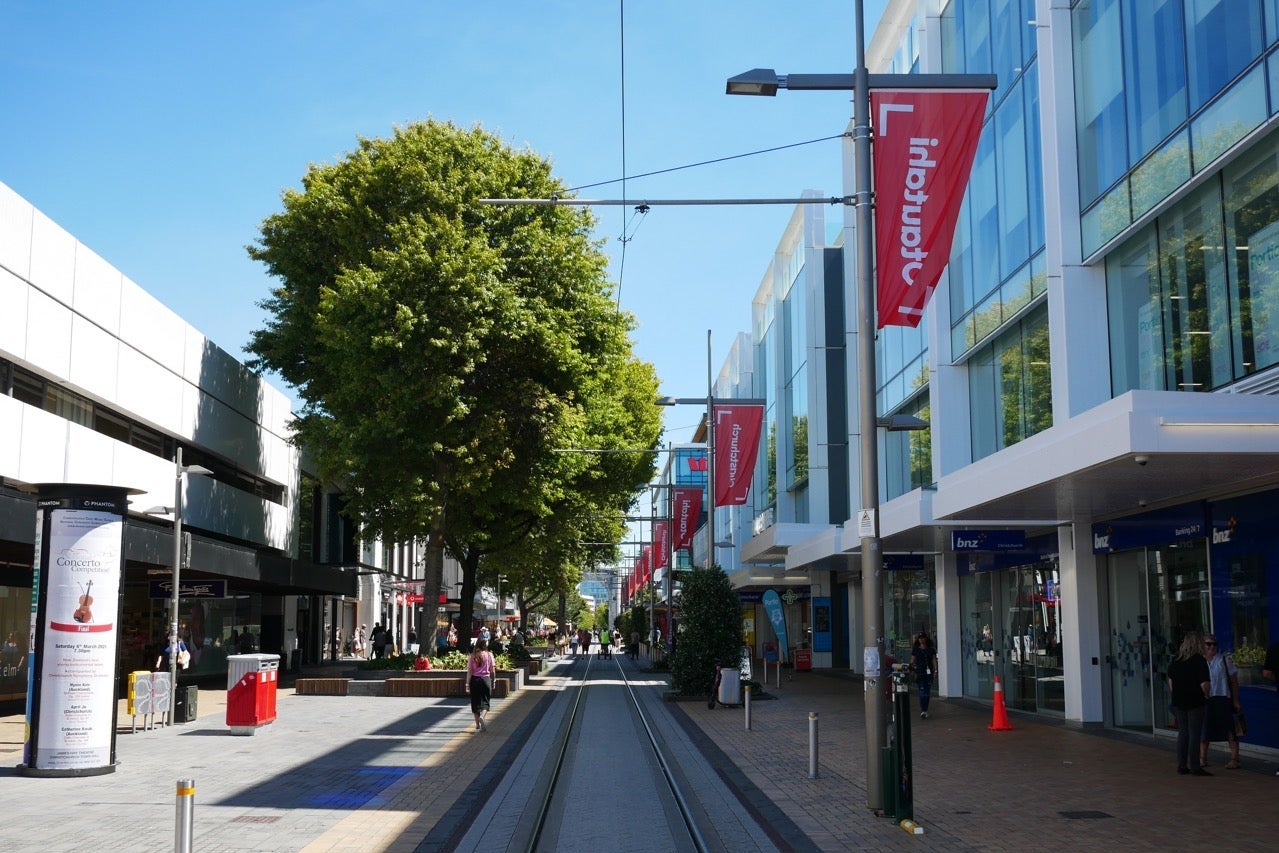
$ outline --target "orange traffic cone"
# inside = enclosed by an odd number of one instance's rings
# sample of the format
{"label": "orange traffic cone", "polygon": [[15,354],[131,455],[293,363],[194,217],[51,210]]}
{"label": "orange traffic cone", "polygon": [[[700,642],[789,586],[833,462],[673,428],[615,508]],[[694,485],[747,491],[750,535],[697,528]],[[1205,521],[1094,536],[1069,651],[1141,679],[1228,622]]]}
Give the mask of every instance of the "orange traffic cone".
{"label": "orange traffic cone", "polygon": [[1005,704],[1002,684],[999,676],[995,676],[994,691],[993,720],[988,729],[992,731],[1002,731],[1013,730],[1014,726],[1009,721]]}

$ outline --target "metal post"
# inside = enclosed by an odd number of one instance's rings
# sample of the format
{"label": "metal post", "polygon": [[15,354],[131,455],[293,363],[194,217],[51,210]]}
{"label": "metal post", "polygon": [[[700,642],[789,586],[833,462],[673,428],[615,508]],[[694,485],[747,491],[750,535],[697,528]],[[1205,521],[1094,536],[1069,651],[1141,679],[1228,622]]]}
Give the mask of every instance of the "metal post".
{"label": "metal post", "polygon": [[875,341],[875,297],[872,263],[874,225],[872,205],[869,72],[866,67],[863,0],[855,0],[856,66],[854,80],[854,204],[856,208],[856,240],[855,263],[858,298],[858,381],[860,425],[860,452],[861,516],[868,516],[868,524],[862,526],[860,541],[863,602],[863,648],[868,807],[875,809],[883,808],[881,749],[885,744],[887,730],[884,698],[878,684],[881,676],[883,617],[882,558],[879,540]]}
{"label": "metal post", "polygon": [[711,330],[708,330],[707,337],[707,505],[708,509],[707,524],[707,569],[716,565],[715,530],[715,431],[714,408],[714,388],[712,378]]}
{"label": "metal post", "polygon": [[193,823],[195,784],[194,779],[178,779],[176,787],[175,833],[174,853],[191,853],[193,846]]}
{"label": "metal post", "polygon": [[744,689],[745,730],[750,732],[752,727],[751,722],[751,696],[752,690],[751,685],[747,684]]}
{"label": "metal post", "polygon": [[809,728],[809,765],[808,778],[813,779],[818,778],[818,714],[815,712],[809,712],[808,716]]}
{"label": "metal post", "polygon": [[176,723],[177,686],[178,660],[180,643],[179,628],[179,609],[182,539],[183,501],[183,452],[180,444],[175,450],[175,481],[172,585],[170,607],[170,629],[171,633],[169,666],[170,672],[169,725]]}

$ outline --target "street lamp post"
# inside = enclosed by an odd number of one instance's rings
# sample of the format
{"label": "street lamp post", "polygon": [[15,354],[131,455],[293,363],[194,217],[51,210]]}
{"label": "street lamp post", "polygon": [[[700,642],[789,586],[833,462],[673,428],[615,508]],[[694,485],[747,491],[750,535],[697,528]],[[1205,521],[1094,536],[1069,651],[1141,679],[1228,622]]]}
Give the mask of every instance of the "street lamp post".
{"label": "street lamp post", "polygon": [[175,482],[174,503],[172,507],[154,507],[145,511],[146,514],[172,513],[174,518],[173,533],[173,559],[171,584],[169,642],[170,698],[169,719],[172,724],[176,719],[177,681],[180,607],[180,588],[183,547],[183,497],[184,475],[189,474],[212,475],[212,471],[200,465],[183,465],[183,449],[179,445],[175,452]]}
{"label": "street lamp post", "polygon": [[994,75],[899,74],[871,75],[866,67],[863,1],[854,0],[856,65],[854,74],[810,74],[781,76],[769,69],[755,69],[727,80],[727,94],[775,96],[779,89],[853,91],[854,195],[844,201],[856,208],[855,278],[858,291],[858,378],[861,508],[858,512],[863,602],[863,652],[868,806],[872,809],[884,809],[881,748],[887,745],[886,697],[879,684],[883,654],[883,584],[878,512],[879,506],[875,346],[875,296],[873,274],[873,194],[871,186],[872,162],[870,115],[870,89],[883,87],[925,89],[970,88],[996,88]]}

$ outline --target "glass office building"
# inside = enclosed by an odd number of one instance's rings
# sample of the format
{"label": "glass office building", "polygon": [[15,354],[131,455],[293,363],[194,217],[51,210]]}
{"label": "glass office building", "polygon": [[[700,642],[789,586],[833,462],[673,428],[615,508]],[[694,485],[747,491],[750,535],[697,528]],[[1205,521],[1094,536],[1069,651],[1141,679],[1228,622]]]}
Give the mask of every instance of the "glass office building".
{"label": "glass office building", "polygon": [[[942,694],[989,700],[998,675],[1009,707],[1069,720],[1160,733],[1171,727],[1162,673],[1185,631],[1210,630],[1239,658],[1249,719],[1275,719],[1273,685],[1262,685],[1254,656],[1279,637],[1271,616],[1279,605],[1279,535],[1267,521],[1279,506],[1279,45],[1279,3],[1274,0],[918,0],[893,0],[868,45],[868,64],[875,73],[984,73],[997,77],[946,274],[919,329],[884,329],[877,338],[877,414],[912,413],[931,423],[927,432],[880,434],[880,530],[889,578],[884,584],[889,638],[925,627],[939,637]],[[812,593],[845,596],[846,631],[820,665],[860,668],[856,379],[826,379],[807,383],[808,466],[818,457],[813,423],[840,407],[848,464],[824,494],[842,493],[846,516],[823,518],[802,500],[781,439],[761,462],[770,472],[742,558],[783,566],[788,576],[807,571]],[[807,365],[830,354],[772,318],[775,340],[756,334],[761,353],[807,352]],[[841,332],[858,328],[852,258],[844,257]],[[1279,729],[1252,726],[1249,745],[1279,748]],[[794,435],[801,416],[782,408],[769,425]],[[1005,544],[998,551],[969,547],[976,531]],[[836,246],[856,246],[851,207]],[[856,377],[851,344],[843,349],[842,377]],[[851,148],[845,156],[845,191],[850,190]]]}

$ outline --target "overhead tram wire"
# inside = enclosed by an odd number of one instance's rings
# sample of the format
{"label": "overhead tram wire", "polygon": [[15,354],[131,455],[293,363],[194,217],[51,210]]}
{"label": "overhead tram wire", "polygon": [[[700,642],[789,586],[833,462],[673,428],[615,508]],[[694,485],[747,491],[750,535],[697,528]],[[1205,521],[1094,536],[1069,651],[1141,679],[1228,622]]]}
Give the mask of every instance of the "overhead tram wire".
{"label": "overhead tram wire", "polygon": [[[851,134],[846,132],[836,135],[727,156],[680,166],[671,167],[631,176],[629,178],[644,178],[744,158],[837,139],[851,138]],[[563,192],[570,193],[591,188],[619,183],[623,183],[623,196],[626,196],[625,183],[628,179],[625,173],[625,167],[623,163],[623,177],[568,188]]]}

